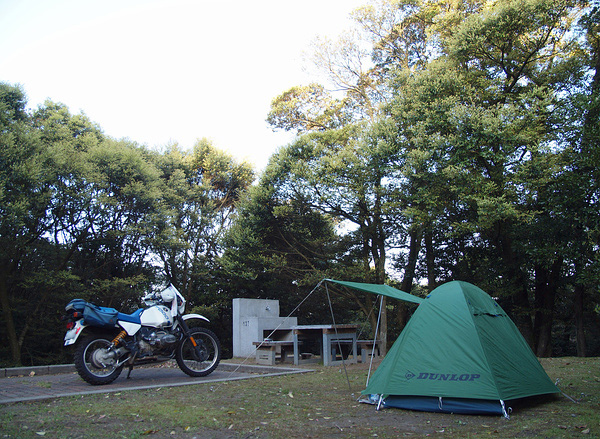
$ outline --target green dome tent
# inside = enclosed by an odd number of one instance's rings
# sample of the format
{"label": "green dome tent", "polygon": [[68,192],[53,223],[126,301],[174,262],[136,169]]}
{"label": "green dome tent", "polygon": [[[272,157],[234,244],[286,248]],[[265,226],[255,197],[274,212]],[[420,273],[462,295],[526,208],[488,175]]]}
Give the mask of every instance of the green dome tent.
{"label": "green dome tent", "polygon": [[[453,281],[440,286],[422,301],[410,320],[373,375],[362,393],[380,401],[384,407],[395,407],[415,410],[460,413],[497,413],[507,415],[504,402],[526,397],[559,392],[546,373],[513,322],[496,302],[481,289],[467,282]],[[376,293],[371,283],[371,290],[351,285],[347,282],[333,281],[354,288]],[[400,294],[397,299],[406,300],[403,292],[396,290]]]}

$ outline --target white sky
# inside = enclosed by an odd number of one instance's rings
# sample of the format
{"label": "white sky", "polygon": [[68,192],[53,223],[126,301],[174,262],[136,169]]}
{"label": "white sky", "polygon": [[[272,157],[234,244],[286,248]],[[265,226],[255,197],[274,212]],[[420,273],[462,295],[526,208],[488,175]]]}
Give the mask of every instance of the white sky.
{"label": "white sky", "polygon": [[24,86],[30,108],[35,108],[47,98],[67,105],[73,115],[82,111],[108,135],[118,139],[125,137],[155,149],[176,142],[183,148],[191,148],[198,138],[206,137],[238,159],[253,163],[258,171],[263,169],[272,153],[291,139],[288,133],[273,133],[265,121],[272,99],[294,85],[306,84],[315,79],[304,73],[303,52],[310,52],[310,44],[317,35],[334,38],[350,26],[349,13],[368,0],[102,0],[0,0],[0,81]]}

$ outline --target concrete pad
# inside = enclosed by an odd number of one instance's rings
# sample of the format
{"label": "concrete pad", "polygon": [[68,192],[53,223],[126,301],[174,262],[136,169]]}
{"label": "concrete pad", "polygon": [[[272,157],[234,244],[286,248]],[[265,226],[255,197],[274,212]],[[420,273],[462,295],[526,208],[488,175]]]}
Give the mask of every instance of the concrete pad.
{"label": "concrete pad", "polygon": [[[103,393],[107,393],[164,387],[173,387],[200,384],[223,381],[230,381],[311,372],[306,369],[246,365],[242,364],[221,363],[216,370],[206,377],[194,378],[184,374],[178,367],[156,367],[134,368],[129,379],[127,379],[127,370],[123,371],[119,377],[112,383],[107,385],[93,386],[82,380],[74,371],[74,366],[70,365],[52,366],[44,366],[39,369],[31,368],[18,368],[19,375],[16,370],[7,370],[8,377],[0,380],[0,404],[39,400],[69,396]],[[51,371],[68,371],[59,373],[47,374]]]}

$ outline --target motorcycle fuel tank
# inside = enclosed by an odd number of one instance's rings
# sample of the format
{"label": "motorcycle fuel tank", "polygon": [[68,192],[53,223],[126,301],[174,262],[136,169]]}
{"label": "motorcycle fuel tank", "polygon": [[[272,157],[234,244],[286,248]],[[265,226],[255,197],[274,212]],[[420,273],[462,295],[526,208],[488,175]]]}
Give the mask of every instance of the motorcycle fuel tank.
{"label": "motorcycle fuel tank", "polygon": [[151,307],[144,310],[140,317],[140,319],[142,326],[160,327],[171,326],[173,323],[173,319],[168,308],[162,305],[156,305]]}

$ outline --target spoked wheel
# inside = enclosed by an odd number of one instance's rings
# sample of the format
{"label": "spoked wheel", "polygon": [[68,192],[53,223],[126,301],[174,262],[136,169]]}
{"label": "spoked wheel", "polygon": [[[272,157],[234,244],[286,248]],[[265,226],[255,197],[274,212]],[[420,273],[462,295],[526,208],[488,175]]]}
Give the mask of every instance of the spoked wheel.
{"label": "spoked wheel", "polygon": [[74,357],[74,363],[77,371],[81,378],[90,384],[97,385],[108,384],[114,381],[120,375],[123,365],[117,366],[119,360],[113,352],[108,349],[112,343],[111,338],[103,335],[91,335],[78,342]]}
{"label": "spoked wheel", "polygon": [[176,357],[177,363],[181,370],[190,376],[195,377],[207,376],[217,367],[220,361],[221,351],[220,342],[213,332],[205,328],[196,327],[191,329],[188,337],[183,340],[177,348]]}

